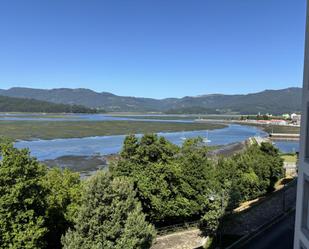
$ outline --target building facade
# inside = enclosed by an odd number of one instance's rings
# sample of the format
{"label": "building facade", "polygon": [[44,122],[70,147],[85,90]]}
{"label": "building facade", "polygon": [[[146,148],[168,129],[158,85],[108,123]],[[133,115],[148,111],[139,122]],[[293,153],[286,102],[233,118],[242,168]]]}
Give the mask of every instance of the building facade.
{"label": "building facade", "polygon": [[307,20],[306,31],[305,54],[303,83],[302,115],[301,122],[300,149],[299,165],[298,174],[297,201],[296,208],[295,232],[294,241],[294,249],[309,249],[309,121],[309,55],[309,20],[308,13],[309,15],[308,1],[307,3]]}

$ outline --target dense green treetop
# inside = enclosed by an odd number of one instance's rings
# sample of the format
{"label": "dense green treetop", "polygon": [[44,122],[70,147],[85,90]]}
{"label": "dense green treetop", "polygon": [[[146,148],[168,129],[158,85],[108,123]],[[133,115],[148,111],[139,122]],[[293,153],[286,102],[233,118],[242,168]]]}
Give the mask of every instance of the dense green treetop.
{"label": "dense green treetop", "polygon": [[66,170],[62,171],[59,169],[47,169],[47,167],[39,163],[35,158],[31,157],[28,151],[24,149],[20,150],[13,147],[11,143],[1,138],[0,145],[1,156],[0,165],[0,248],[6,249],[10,248],[15,249],[21,249],[50,248],[54,249],[61,248],[60,239],[67,229],[73,225],[73,221],[76,215],[80,197],[80,175]]}
{"label": "dense green treetop", "polygon": [[45,199],[46,191],[40,182],[46,173],[46,168],[38,163],[35,159],[30,157],[28,150],[17,150],[10,144],[2,144],[1,149],[2,160],[0,162],[0,248],[7,249],[11,248],[18,249],[26,248],[27,249],[44,248],[46,245],[44,238],[48,230],[45,224],[45,212],[47,207],[47,203]]}
{"label": "dense green treetop", "polygon": [[62,170],[59,168],[52,168],[47,171],[47,173],[42,180],[42,183],[48,194],[45,196],[48,206],[46,210],[46,221],[45,223],[48,228],[48,231],[46,235],[46,239],[48,242],[48,248],[61,248],[60,240],[62,235],[64,235],[68,228],[73,227],[78,212],[78,208],[80,204],[81,200],[81,182],[79,173],[74,173],[66,169]]}
{"label": "dense green treetop", "polygon": [[143,249],[150,248],[155,232],[153,227],[145,221],[145,216],[142,212],[140,204],[135,197],[135,193],[133,189],[133,185],[125,177],[117,178],[113,178],[110,173],[100,172],[88,180],[83,193],[82,201],[74,229],[69,231],[63,239],[63,244],[65,249],[74,249],[78,248],[89,249],[101,248],[108,249],[121,249],[125,248],[132,249]]}
{"label": "dense green treetop", "polygon": [[50,169],[41,164],[24,149],[17,149],[6,139],[0,138],[0,248],[18,249],[25,248],[50,248],[55,249],[63,247],[67,249],[123,248],[142,249],[150,248],[155,235],[154,228],[150,223],[159,227],[186,221],[200,220],[200,226],[207,235],[214,235],[219,225],[219,221],[226,211],[237,207],[241,202],[253,199],[272,191],[277,181],[283,177],[283,163],[278,150],[271,143],[253,144],[243,151],[230,157],[213,158],[209,156],[209,149],[201,138],[186,139],[182,146],[176,146],[162,137],[152,134],[147,134],[139,138],[133,135],[127,136],[119,159],[111,165],[108,172],[99,172],[82,183],[79,175],[68,170]]}
{"label": "dense green treetop", "polygon": [[116,165],[112,165],[110,169],[113,174],[117,176],[127,176],[131,177],[136,187],[138,197],[142,204],[144,212],[148,215],[148,219],[155,224],[160,225],[174,223],[194,217],[198,217],[207,208],[208,198],[208,194],[215,188],[214,177],[214,168],[207,156],[208,149],[203,143],[201,138],[186,140],[182,147],[175,146],[163,138],[156,135],[148,134],[139,139],[132,135],[127,137],[125,140],[123,149],[121,153],[122,158]]}
{"label": "dense green treetop", "polygon": [[203,216],[203,225],[207,224],[208,212],[220,214],[217,210],[212,210],[217,206],[209,200],[212,195],[224,196],[224,209],[236,207],[239,203],[259,196],[273,190],[275,184],[283,175],[283,163],[278,151],[273,145],[264,142],[261,146],[255,145],[248,147],[245,151],[228,158],[220,158],[216,160],[208,156],[209,149],[201,138],[186,139],[180,148],[155,135],[148,134],[140,138],[130,135],[125,140],[120,160],[109,169],[116,176],[129,176],[133,182],[144,211],[147,215],[147,219],[158,226],[176,223],[180,221],[196,219]]}

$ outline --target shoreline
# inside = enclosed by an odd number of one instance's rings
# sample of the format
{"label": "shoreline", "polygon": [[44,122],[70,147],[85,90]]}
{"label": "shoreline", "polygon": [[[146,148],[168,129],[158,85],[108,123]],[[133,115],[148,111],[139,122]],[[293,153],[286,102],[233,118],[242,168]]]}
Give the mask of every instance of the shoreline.
{"label": "shoreline", "polygon": [[[109,164],[114,161],[120,158],[120,153],[110,153],[112,154],[101,155],[103,154],[83,155],[66,155],[62,156],[52,159],[40,160],[40,162],[50,167],[59,167],[63,169],[67,168],[75,172],[79,172],[82,175],[87,175],[102,169],[107,169]],[[242,151],[245,147],[247,143],[247,140],[245,141],[219,146],[210,146],[210,150],[207,155],[210,157],[225,156],[229,156],[235,153]]]}

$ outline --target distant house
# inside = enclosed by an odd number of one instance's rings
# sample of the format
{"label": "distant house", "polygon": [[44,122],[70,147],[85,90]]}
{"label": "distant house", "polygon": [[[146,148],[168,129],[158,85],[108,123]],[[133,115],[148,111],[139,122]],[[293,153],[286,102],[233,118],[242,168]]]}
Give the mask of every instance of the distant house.
{"label": "distant house", "polygon": [[291,119],[292,119],[298,116],[298,114],[294,113],[291,114]]}
{"label": "distant house", "polygon": [[298,125],[300,125],[301,121],[301,115],[299,114],[292,113],[294,114],[291,114],[292,123]]}

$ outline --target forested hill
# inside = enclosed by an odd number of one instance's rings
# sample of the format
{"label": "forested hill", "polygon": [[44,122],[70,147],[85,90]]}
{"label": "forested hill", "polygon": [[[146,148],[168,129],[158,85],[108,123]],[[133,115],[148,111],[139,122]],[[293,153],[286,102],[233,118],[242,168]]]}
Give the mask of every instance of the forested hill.
{"label": "forested hill", "polygon": [[87,89],[72,89],[64,88],[47,90],[43,89],[19,88],[12,88],[7,90],[0,90],[0,95],[23,98],[29,98],[57,103],[82,105],[91,108],[101,108],[110,111],[152,111],[174,113],[227,113],[254,114],[259,112],[264,113],[280,114],[290,112],[299,112],[301,107],[301,88],[290,88],[279,90],[266,90],[262,92],[242,95],[232,95],[214,94],[192,97],[157,99],[120,96],[105,92],[97,92]]}
{"label": "forested hill", "polygon": [[0,96],[0,112],[34,112],[57,113],[94,113],[98,112],[94,109],[93,109],[79,105],[75,105],[57,104],[44,101],[34,100],[35,99],[17,98],[2,96]]}
{"label": "forested hill", "polygon": [[184,112],[193,113],[198,113],[200,108],[208,108],[208,114],[226,113],[249,114],[264,113],[279,114],[295,112],[300,112],[301,108],[301,98],[302,92],[301,88],[286,88],[288,89],[274,90],[267,90],[257,93],[242,95],[226,95],[220,94],[206,95],[194,97],[185,97],[178,100],[168,111],[170,113],[186,113]]}

